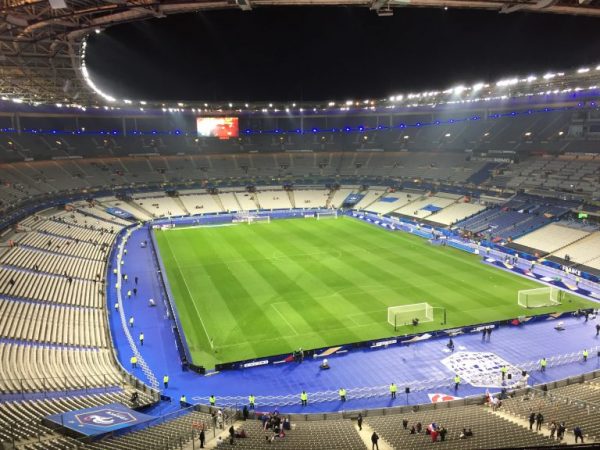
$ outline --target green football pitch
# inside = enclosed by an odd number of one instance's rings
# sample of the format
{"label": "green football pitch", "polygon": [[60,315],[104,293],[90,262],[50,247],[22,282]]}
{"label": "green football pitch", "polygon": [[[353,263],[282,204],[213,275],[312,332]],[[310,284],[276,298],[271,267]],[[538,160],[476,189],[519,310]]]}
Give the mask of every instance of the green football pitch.
{"label": "green football pitch", "polygon": [[[216,364],[290,352],[299,348],[310,349],[381,338],[415,332],[454,327],[512,318],[520,315],[589,307],[595,304],[569,294],[561,305],[526,311],[517,305],[518,290],[542,287],[538,283],[483,264],[479,257],[448,247],[433,246],[423,239],[403,232],[391,232],[351,218],[325,220],[305,219],[274,220],[269,223],[246,224],[212,227],[178,228],[156,231],[156,238],[188,346],[195,364],[213,368]],[[396,331],[387,321],[387,307],[423,302],[447,309],[447,325],[442,325],[443,309],[434,309],[434,321],[401,327]]]}

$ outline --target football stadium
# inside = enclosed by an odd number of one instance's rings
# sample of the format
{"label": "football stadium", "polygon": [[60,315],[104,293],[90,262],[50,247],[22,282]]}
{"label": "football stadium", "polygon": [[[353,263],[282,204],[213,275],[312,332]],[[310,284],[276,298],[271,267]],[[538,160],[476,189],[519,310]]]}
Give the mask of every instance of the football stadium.
{"label": "football stadium", "polygon": [[[284,449],[484,449],[600,446],[600,58],[590,54],[600,9],[598,1],[366,1],[355,2],[259,0],[158,2],[79,0],[5,1],[0,12],[0,449],[186,450],[203,448]],[[467,41],[501,23],[532,34],[551,24],[564,35],[500,45],[494,58],[469,65],[467,48],[448,50],[447,69],[430,71],[426,80],[414,55],[374,64],[397,47],[376,49],[372,44],[420,29],[424,20],[441,35],[457,25],[474,24],[454,36]],[[345,64],[345,46],[373,58],[371,82]],[[218,41],[199,58],[189,58],[198,27]],[[282,53],[261,59],[271,44],[289,50],[289,59],[312,67],[291,69]],[[574,64],[560,54],[559,38],[568,49],[589,38]],[[169,33],[190,42],[168,56]],[[302,35],[305,47],[289,48],[285,30]],[[153,97],[138,94],[154,79],[165,88]],[[420,60],[423,65],[434,63],[434,49]],[[240,42],[241,36],[255,31],[256,42]],[[406,77],[383,79],[397,69]],[[255,43],[280,34],[263,48]],[[537,45],[542,56],[525,53]],[[220,60],[229,74],[217,73]],[[316,90],[321,79],[330,91]],[[313,53],[315,41],[326,46]]]}

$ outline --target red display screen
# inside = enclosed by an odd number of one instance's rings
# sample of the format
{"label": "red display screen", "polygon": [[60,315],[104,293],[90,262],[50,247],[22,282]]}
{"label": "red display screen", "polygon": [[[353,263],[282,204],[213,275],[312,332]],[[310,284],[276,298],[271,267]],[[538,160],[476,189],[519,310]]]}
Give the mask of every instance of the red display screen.
{"label": "red display screen", "polygon": [[222,139],[237,138],[239,135],[239,126],[237,117],[197,117],[197,132],[199,136],[208,137],[215,137]]}

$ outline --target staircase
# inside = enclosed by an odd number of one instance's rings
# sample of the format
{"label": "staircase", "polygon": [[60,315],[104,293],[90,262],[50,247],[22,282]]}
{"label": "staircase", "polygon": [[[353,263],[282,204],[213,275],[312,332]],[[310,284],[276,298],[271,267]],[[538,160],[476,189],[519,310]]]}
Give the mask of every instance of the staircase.
{"label": "staircase", "polygon": [[[485,408],[484,410],[514,424],[526,429],[529,429],[529,424],[528,420],[522,418],[501,410],[503,409],[501,408],[494,412],[489,408]],[[574,436],[571,429],[568,428],[564,435],[562,442],[568,445],[575,444]],[[536,433],[546,437],[550,437],[549,423],[544,422],[541,431],[535,431],[535,424],[532,433]],[[594,440],[589,437],[589,435],[586,435],[586,444],[590,443],[594,443]]]}

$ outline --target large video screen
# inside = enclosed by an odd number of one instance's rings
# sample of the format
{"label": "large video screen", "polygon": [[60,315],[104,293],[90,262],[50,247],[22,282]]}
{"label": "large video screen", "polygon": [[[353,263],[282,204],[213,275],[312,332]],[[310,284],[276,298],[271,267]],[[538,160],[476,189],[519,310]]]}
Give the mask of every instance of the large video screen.
{"label": "large video screen", "polygon": [[215,137],[222,139],[237,138],[239,135],[238,117],[197,117],[197,132],[199,136],[208,137]]}

